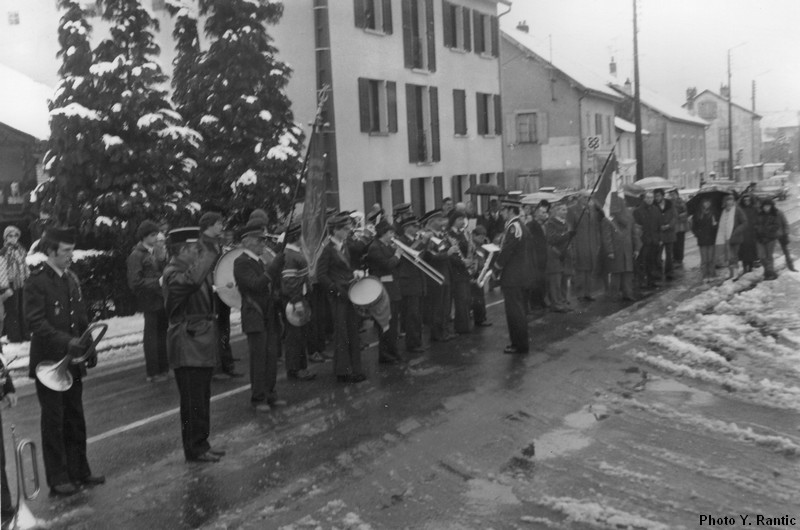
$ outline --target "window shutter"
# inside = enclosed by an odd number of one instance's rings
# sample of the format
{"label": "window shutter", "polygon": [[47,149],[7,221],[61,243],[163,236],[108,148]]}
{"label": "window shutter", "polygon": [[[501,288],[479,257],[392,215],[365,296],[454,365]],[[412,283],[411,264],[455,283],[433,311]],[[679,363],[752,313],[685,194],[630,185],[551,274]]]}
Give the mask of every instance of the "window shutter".
{"label": "window shutter", "polygon": [[364,211],[368,213],[372,206],[372,205],[379,201],[376,192],[376,187],[380,184],[377,182],[364,182],[363,185]]}
{"label": "window shutter", "polygon": [[443,196],[443,184],[441,176],[434,176],[433,179],[434,203],[436,208],[440,208],[442,204]]}
{"label": "window shutter", "polygon": [[498,172],[497,175],[497,185],[505,189],[505,176],[503,172]]}
{"label": "window shutter", "polygon": [[366,28],[365,17],[365,0],[354,0],[355,27],[360,28]]}
{"label": "window shutter", "polygon": [[390,35],[393,33],[392,15],[392,0],[382,0],[383,4],[383,30],[385,34]]}
{"label": "window shutter", "polygon": [[408,140],[409,152],[409,162],[414,163],[419,162],[418,151],[419,140],[418,135],[417,110],[417,104],[415,94],[416,85],[406,84],[406,97],[407,119]]}
{"label": "window shutter", "polygon": [[462,8],[463,20],[464,46],[465,51],[472,51],[472,39],[471,26],[470,9],[466,8]]}
{"label": "window shutter", "polygon": [[404,191],[404,181],[401,179],[395,179],[391,181],[392,206],[405,202]]}
{"label": "window shutter", "polygon": [[463,197],[463,192],[461,184],[461,175],[453,175],[450,180],[451,182],[451,195],[456,202],[461,202]]}
{"label": "window shutter", "polygon": [[502,126],[503,122],[502,117],[502,110],[501,99],[500,95],[493,95],[494,103],[495,129],[494,131],[497,136],[502,136],[503,132]]}
{"label": "window shutter", "polygon": [[428,70],[432,72],[436,72],[435,33],[435,25],[433,4],[433,0],[426,0],[426,14],[427,36]]}
{"label": "window shutter", "polygon": [[474,44],[474,52],[480,55],[485,49],[484,35],[483,28],[483,20],[482,22],[483,15],[476,11],[473,11]]}
{"label": "window shutter", "polygon": [[397,102],[396,86],[396,82],[387,82],[386,87],[387,92],[388,122],[388,131],[394,133],[398,132]]}
{"label": "window shutter", "polygon": [[467,135],[466,112],[466,91],[455,89],[453,93],[454,121],[454,133],[460,135]]}
{"label": "window shutter", "polygon": [[536,142],[540,144],[546,144],[548,139],[548,118],[546,112],[538,112],[537,115],[537,121]]}
{"label": "window shutter", "polygon": [[426,209],[424,193],[424,179],[420,178],[412,178],[410,181],[411,201],[413,212],[426,212]]}
{"label": "window shutter", "polygon": [[403,36],[404,58],[404,66],[407,68],[413,68],[414,64],[413,57],[413,40],[411,8],[411,0],[402,0],[402,22]]}
{"label": "window shutter", "polygon": [[491,55],[494,57],[499,57],[499,28],[498,17],[492,15],[491,20]]}
{"label": "window shutter", "polygon": [[369,80],[364,78],[358,78],[358,91],[360,120],[360,128],[361,132],[370,132],[371,126],[369,104]]}
{"label": "window shutter", "polygon": [[480,135],[484,135],[488,134],[488,126],[486,118],[487,113],[486,102],[484,94],[480,93],[476,93],[477,121],[477,133]]}
{"label": "window shutter", "polygon": [[435,87],[429,87],[431,123],[432,149],[432,161],[441,161],[440,146],[440,140],[439,136],[440,132],[438,112],[438,89]]}
{"label": "window shutter", "polygon": [[455,40],[455,28],[452,26],[454,21],[452,17],[453,13],[453,5],[446,0],[442,0],[443,31],[443,40],[444,46],[452,48],[456,47]]}

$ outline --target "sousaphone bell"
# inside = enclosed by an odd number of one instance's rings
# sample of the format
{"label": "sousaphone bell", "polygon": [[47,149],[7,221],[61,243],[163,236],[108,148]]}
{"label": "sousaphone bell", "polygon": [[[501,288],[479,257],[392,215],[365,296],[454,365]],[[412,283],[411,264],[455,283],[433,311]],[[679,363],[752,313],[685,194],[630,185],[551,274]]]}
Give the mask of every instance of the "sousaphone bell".
{"label": "sousaphone bell", "polygon": [[[25,501],[35,499],[40,491],[39,476],[35,444],[27,438],[17,442],[14,424],[11,428],[16,467],[17,485],[17,500],[14,515],[5,528],[12,530],[22,530],[36,528],[40,523],[30,510]],[[27,447],[30,452],[31,469],[33,474],[32,481],[34,491],[28,493],[24,466],[24,452]]]}
{"label": "sousaphone bell", "polygon": [[[91,344],[83,355],[76,357],[69,353],[60,361],[44,361],[39,363],[36,368],[36,376],[43,385],[55,391],[64,392],[71,388],[73,382],[73,378],[69,371],[69,364],[78,364],[86,361],[94,355],[97,346],[104,336],[108,328],[107,323],[95,323],[88,328],[79,339],[80,342],[86,344],[91,340]],[[99,330],[95,335],[94,330]]]}

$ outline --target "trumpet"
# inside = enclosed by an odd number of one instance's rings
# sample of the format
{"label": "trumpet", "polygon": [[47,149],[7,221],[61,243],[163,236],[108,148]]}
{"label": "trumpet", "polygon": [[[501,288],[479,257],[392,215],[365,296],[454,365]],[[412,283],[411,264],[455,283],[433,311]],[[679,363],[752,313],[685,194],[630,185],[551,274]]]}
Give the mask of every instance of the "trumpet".
{"label": "trumpet", "polygon": [[420,257],[421,252],[415,250],[395,238],[392,238],[392,242],[397,248],[401,250],[402,256],[409,261],[439,285],[443,284],[445,279],[443,275]]}
{"label": "trumpet", "polygon": [[[33,514],[27,505],[26,500],[34,500],[38,495],[40,491],[40,485],[35,443],[28,439],[24,439],[17,443],[15,427],[13,424],[11,428],[13,442],[16,467],[17,487],[17,501],[14,515],[6,528],[14,530],[29,529],[39,526],[39,522]],[[24,450],[29,447],[31,464],[33,476],[32,475],[34,491],[29,494],[27,490],[27,482],[23,465],[24,461]]]}
{"label": "trumpet", "polygon": [[[73,385],[73,378],[68,370],[70,364],[78,364],[86,361],[91,358],[95,351],[98,344],[105,334],[108,328],[108,324],[104,323],[94,323],[84,333],[79,340],[82,343],[86,343],[89,339],[93,340],[83,355],[75,358],[69,353],[60,361],[56,362],[52,361],[44,361],[39,363],[36,367],[36,375],[42,384],[54,391],[63,392],[67,391]],[[100,330],[95,337],[92,333],[98,329]]]}

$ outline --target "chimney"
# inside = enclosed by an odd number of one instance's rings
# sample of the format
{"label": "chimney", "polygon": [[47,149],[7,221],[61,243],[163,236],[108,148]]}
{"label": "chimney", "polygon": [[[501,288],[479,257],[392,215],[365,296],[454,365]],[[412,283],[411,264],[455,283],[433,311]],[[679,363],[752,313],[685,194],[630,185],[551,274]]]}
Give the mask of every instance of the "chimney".
{"label": "chimney", "polygon": [[721,84],[720,86],[719,93],[720,91],[720,96],[726,99],[728,99],[730,93],[727,85],[725,85]]}
{"label": "chimney", "polygon": [[624,90],[627,95],[632,96],[632,84],[630,78],[627,78],[624,84]]}
{"label": "chimney", "polygon": [[529,33],[529,27],[526,20],[524,20],[519,22],[517,26],[517,30],[518,30],[525,33]]}
{"label": "chimney", "polygon": [[612,76],[615,77],[617,76],[617,65],[613,57],[612,56],[610,64],[609,65],[609,71]]}
{"label": "chimney", "polygon": [[691,111],[693,108],[694,99],[696,98],[697,94],[697,87],[690,87],[686,89],[686,103],[687,109]]}

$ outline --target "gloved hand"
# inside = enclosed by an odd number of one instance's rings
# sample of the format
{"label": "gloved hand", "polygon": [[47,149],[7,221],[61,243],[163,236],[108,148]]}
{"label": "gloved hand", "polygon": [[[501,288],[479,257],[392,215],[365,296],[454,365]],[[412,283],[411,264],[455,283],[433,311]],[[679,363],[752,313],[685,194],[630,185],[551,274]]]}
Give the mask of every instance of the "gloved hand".
{"label": "gloved hand", "polygon": [[67,352],[70,355],[75,358],[80,357],[84,355],[89,346],[76,337],[72,337],[69,342]]}

